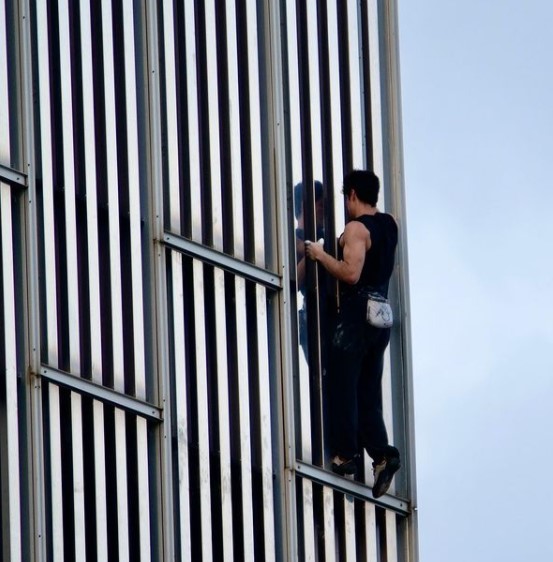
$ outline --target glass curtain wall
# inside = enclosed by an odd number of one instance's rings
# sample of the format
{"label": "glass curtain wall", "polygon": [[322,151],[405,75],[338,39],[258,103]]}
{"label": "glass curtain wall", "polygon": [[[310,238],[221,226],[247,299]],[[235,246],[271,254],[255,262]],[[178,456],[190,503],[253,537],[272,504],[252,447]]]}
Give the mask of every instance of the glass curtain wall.
{"label": "glass curtain wall", "polygon": [[[401,188],[394,175],[397,146],[389,140],[390,88],[385,57],[395,62],[387,44],[392,4],[383,0],[281,0],[168,0],[160,3],[135,0],[0,0],[0,368],[5,375],[0,382],[0,552],[5,560],[326,560],[414,561],[413,475],[408,462],[387,497],[372,501],[370,462],[357,482],[330,473],[325,431],[328,338],[338,303],[334,282],[303,258],[303,239],[321,239],[332,254],[344,223],[341,177],[352,168],[374,169],[384,181],[381,207],[401,215]],[[407,460],[411,454],[408,364],[402,355],[406,326],[400,321],[387,357],[384,390],[387,423]],[[404,317],[402,298],[406,275],[399,260],[393,290],[398,319]]]}

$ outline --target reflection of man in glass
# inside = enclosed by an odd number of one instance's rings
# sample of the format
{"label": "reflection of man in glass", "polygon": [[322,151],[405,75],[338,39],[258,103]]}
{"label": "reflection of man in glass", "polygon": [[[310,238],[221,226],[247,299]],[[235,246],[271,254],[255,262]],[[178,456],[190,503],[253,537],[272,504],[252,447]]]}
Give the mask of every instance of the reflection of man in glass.
{"label": "reflection of man in glass", "polygon": [[[297,278],[298,289],[301,293],[305,297],[306,266],[305,261],[305,246],[304,242],[305,238],[304,194],[303,183],[300,182],[294,186],[294,208],[297,221],[296,236]],[[314,181],[314,187],[316,239],[318,240],[324,238],[324,199],[323,186],[320,181]],[[305,298],[299,311],[299,334],[300,344],[307,360],[307,315]],[[320,284],[320,290],[323,289],[324,284]]]}
{"label": "reflection of man in glass", "polygon": [[364,447],[372,458],[375,478],[373,497],[379,497],[388,490],[394,474],[400,467],[399,451],[389,444],[383,417],[381,381],[383,372],[384,352],[390,340],[390,328],[375,328],[366,322],[367,292],[377,292],[386,297],[393,268],[398,236],[397,224],[391,215],[379,212],[376,206],[380,182],[373,172],[353,171],[344,178],[343,190],[349,220],[339,241],[342,255],[339,261],[327,253],[320,244],[306,242],[306,255],[319,263],[340,282],[341,296],[340,314],[333,341],[333,365],[331,372],[330,404],[331,408],[332,469],[342,475],[355,473],[360,450]]}

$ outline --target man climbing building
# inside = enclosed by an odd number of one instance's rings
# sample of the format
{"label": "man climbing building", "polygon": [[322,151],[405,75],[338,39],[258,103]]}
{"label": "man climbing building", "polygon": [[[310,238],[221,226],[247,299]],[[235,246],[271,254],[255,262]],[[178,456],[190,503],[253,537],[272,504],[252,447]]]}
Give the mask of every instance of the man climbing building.
{"label": "man climbing building", "polygon": [[389,444],[383,417],[381,384],[383,371],[384,353],[390,339],[390,328],[375,327],[367,322],[367,295],[376,293],[387,298],[389,282],[393,269],[398,236],[397,223],[391,215],[380,212],[377,207],[379,179],[373,172],[355,170],[344,178],[343,190],[348,218],[344,231],[339,240],[340,255],[338,259],[325,252],[321,244],[306,241],[306,255],[319,263],[340,282],[340,312],[333,340],[330,392],[330,442],[333,455],[331,468],[340,475],[355,474],[360,453],[363,447],[373,460],[374,477],[373,496],[378,498],[387,491],[395,473],[400,467],[399,451]]}

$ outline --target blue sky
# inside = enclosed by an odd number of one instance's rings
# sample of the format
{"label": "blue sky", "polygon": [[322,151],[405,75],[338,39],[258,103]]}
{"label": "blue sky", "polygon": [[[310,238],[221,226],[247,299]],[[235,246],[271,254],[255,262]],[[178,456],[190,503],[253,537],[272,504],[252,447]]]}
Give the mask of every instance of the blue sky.
{"label": "blue sky", "polygon": [[553,240],[553,183],[550,172],[553,161],[553,3],[545,0],[512,1],[508,0],[399,0],[404,150],[411,293],[416,412],[420,562],[516,562],[553,559],[553,517],[550,512],[553,496],[548,474],[553,463],[553,316],[553,269],[550,245]]}

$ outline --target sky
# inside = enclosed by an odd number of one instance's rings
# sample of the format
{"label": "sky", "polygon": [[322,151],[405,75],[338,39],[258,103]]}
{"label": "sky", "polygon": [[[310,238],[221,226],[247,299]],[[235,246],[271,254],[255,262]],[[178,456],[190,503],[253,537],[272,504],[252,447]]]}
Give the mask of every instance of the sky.
{"label": "sky", "polygon": [[553,182],[550,169],[553,161],[553,1],[543,0],[398,0],[404,155],[413,346],[418,502],[419,548],[421,562],[517,562],[553,560],[553,486],[549,478],[553,461],[553,280]]}

